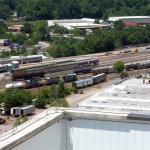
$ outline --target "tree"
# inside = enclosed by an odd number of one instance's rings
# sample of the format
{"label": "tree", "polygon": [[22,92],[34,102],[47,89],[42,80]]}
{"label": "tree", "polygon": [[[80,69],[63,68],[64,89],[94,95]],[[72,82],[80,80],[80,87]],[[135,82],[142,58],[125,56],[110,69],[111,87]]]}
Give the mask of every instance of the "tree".
{"label": "tree", "polygon": [[114,25],[114,27],[118,30],[123,30],[125,26],[123,22],[124,21],[118,20],[120,21],[116,21]]}
{"label": "tree", "polygon": [[39,98],[35,101],[35,106],[38,108],[45,108],[46,103],[47,105],[47,100],[41,97],[37,97]]}
{"label": "tree", "polygon": [[7,112],[9,112],[12,106],[13,107],[22,106],[28,104],[30,104],[32,100],[32,97],[31,92],[23,90],[24,89],[9,89],[5,91],[4,94],[4,98],[5,108]]}
{"label": "tree", "polygon": [[34,42],[38,42],[40,40],[45,40],[46,39],[48,34],[49,34],[48,31],[48,25],[46,21],[37,21],[33,27],[33,39],[36,41]]}
{"label": "tree", "polygon": [[30,34],[32,33],[32,29],[33,25],[31,23],[25,22],[24,25],[24,32]]}
{"label": "tree", "polygon": [[117,73],[121,73],[125,68],[125,66],[123,62],[122,61],[118,61],[114,63],[113,66],[114,69]]}
{"label": "tree", "polygon": [[64,82],[62,81],[60,81],[58,85],[58,97],[63,98],[65,97],[65,89]]}

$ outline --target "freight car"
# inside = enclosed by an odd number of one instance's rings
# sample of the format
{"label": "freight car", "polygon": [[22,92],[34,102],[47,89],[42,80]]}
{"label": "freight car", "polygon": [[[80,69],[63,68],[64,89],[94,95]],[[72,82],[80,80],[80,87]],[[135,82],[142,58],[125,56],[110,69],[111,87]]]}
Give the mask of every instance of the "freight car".
{"label": "freight car", "polygon": [[76,74],[86,74],[92,72],[92,67],[84,67],[80,68],[77,68],[73,69],[73,72]]}
{"label": "freight car", "polygon": [[91,77],[86,79],[79,80],[72,83],[72,86],[78,89],[81,88],[87,87],[92,85],[100,83],[106,81],[106,75],[107,74],[104,73],[100,74],[96,76]]}
{"label": "freight car", "polygon": [[93,82],[94,84],[98,84],[102,82],[106,81],[106,73],[101,73],[103,74],[98,74],[98,75],[91,77],[93,78]]}
{"label": "freight car", "polygon": [[0,73],[6,72],[8,69],[8,65],[0,65]]}
{"label": "freight car", "polygon": [[22,61],[21,59],[22,63],[23,64],[29,63],[42,62],[42,56],[40,55],[28,55],[30,56],[22,57]]}
{"label": "freight car", "polygon": [[68,74],[64,76],[63,79],[65,83],[75,81],[77,80],[77,74]]}
{"label": "freight car", "polygon": [[108,73],[113,73],[114,71],[113,66],[107,66],[105,67],[93,68],[92,71],[93,75],[95,75],[103,73],[110,74]]}
{"label": "freight car", "polygon": [[91,78],[86,78],[88,79],[78,80],[74,82],[73,82],[72,86],[73,84],[73,87],[77,88],[81,88],[93,85],[93,79]]}
{"label": "freight car", "polygon": [[87,59],[83,60],[77,60],[76,63],[77,61],[77,66],[80,67],[94,66],[98,65],[99,63],[99,59]]}

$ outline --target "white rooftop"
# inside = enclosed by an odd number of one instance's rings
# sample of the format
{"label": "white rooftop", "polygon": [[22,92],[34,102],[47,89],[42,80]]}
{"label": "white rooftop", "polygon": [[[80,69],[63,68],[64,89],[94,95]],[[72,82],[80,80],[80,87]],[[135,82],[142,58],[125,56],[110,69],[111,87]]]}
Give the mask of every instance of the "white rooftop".
{"label": "white rooftop", "polygon": [[126,19],[150,19],[150,16],[117,16],[115,17],[109,17],[109,19],[107,20],[112,21],[116,21]]}
{"label": "white rooftop", "polygon": [[77,28],[97,28],[101,27],[108,26],[108,24],[97,24],[95,23],[95,19],[87,18],[84,18],[80,19],[71,19],[55,20],[48,20],[48,26],[50,27],[55,25],[56,24],[60,26],[62,26],[66,28],[72,30],[70,29]]}
{"label": "white rooftop", "polygon": [[131,111],[148,112],[146,111],[150,112],[150,84],[145,83],[144,85],[143,83],[143,79],[129,79],[117,85],[113,85],[109,87],[101,92],[96,94],[82,102],[78,104],[78,107],[83,108],[90,108],[103,109],[117,111]]}

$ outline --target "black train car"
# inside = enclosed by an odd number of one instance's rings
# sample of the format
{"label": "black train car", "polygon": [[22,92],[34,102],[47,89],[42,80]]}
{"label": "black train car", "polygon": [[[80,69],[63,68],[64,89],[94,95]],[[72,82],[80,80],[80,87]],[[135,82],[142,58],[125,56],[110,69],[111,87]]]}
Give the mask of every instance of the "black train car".
{"label": "black train car", "polygon": [[92,67],[82,67],[84,68],[79,68],[73,69],[73,72],[76,74],[84,74],[92,72]]}
{"label": "black train car", "polygon": [[68,74],[64,76],[63,79],[65,83],[75,81],[77,80],[77,74]]}
{"label": "black train car", "polygon": [[60,81],[60,77],[52,77],[50,78],[48,77],[44,80],[46,80],[46,83],[44,84],[49,85],[56,84]]}

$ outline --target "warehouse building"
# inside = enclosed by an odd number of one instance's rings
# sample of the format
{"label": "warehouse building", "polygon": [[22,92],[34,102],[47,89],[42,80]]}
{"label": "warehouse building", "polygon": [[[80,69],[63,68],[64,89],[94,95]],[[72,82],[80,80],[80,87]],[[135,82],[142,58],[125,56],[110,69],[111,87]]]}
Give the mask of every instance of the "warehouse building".
{"label": "warehouse building", "polygon": [[150,23],[150,16],[122,16],[118,17],[109,17],[108,21],[110,22],[114,22],[113,23],[117,21],[122,20],[126,27],[127,25],[127,27],[134,26],[140,26],[149,25]]}
{"label": "warehouse building", "polygon": [[102,23],[95,23],[95,19],[85,18],[81,18],[83,19],[72,19],[56,20],[48,20],[48,26],[51,27],[55,25],[56,24],[60,26],[62,26],[68,29],[68,30],[77,29],[106,29],[111,28],[111,24],[105,23],[106,24]]}
{"label": "warehouse building", "polygon": [[117,113],[113,112],[97,111],[91,110],[69,109],[64,109],[56,108],[54,109],[50,109],[35,117],[33,119],[2,135],[0,135],[0,150],[28,150],[32,149],[39,150],[45,149],[44,150],[97,150],[101,149],[102,150],[149,150],[150,144],[149,140],[150,136],[150,114],[145,114],[132,112],[119,112]]}

